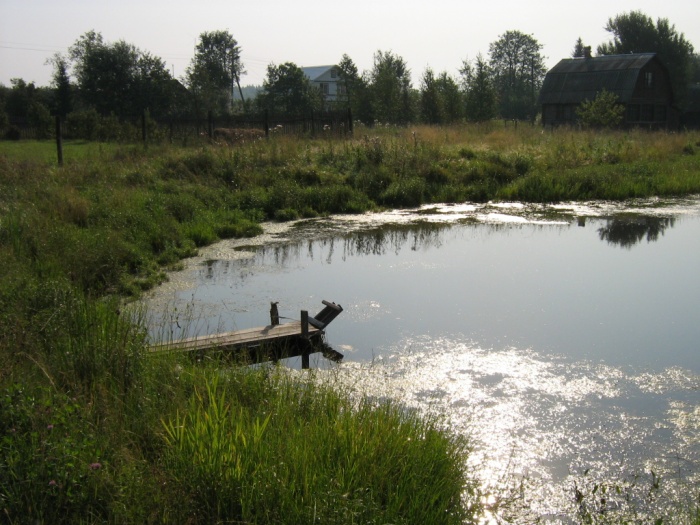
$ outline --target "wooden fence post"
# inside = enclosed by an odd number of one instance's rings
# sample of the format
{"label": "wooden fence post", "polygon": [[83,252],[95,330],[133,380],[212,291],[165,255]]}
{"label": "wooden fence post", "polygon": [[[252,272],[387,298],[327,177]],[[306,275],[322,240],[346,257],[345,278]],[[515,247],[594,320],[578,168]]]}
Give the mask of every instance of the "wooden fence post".
{"label": "wooden fence post", "polygon": [[308,311],[302,309],[301,314],[301,333],[302,337],[305,341],[302,343],[305,347],[302,353],[302,369],[309,369],[310,365],[309,358],[309,353],[306,347],[308,341],[309,325],[308,316]]}
{"label": "wooden fence post", "polygon": [[61,119],[60,115],[56,115],[55,125],[56,139],[57,149],[58,163],[59,167],[63,167],[63,158],[62,135],[62,126]]}
{"label": "wooden fence post", "polygon": [[348,108],[347,116],[348,120],[348,125],[349,135],[353,135],[354,128],[353,130],[353,124],[352,113],[351,108]]}
{"label": "wooden fence post", "polygon": [[268,111],[266,108],[264,111],[264,125],[265,137],[269,139],[269,116]]}

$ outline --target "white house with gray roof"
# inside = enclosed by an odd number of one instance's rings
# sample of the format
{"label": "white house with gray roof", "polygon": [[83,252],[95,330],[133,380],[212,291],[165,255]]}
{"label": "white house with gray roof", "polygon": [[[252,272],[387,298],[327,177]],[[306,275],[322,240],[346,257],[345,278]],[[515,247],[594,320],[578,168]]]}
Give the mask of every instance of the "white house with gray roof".
{"label": "white house with gray roof", "polygon": [[312,85],[318,87],[322,94],[325,102],[332,103],[341,99],[344,93],[344,86],[340,81],[340,73],[339,68],[335,65],[326,65],[324,66],[305,67],[301,68],[306,77],[311,81]]}

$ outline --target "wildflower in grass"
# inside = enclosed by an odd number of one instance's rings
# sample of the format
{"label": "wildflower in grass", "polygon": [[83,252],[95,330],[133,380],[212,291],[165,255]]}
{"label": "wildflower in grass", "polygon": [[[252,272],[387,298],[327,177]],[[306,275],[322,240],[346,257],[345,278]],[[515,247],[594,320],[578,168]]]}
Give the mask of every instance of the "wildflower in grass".
{"label": "wildflower in grass", "polygon": [[54,426],[53,424],[49,424],[48,426],[47,424],[47,429],[49,430],[53,430]]}
{"label": "wildflower in grass", "polygon": [[95,463],[91,463],[89,468],[92,470],[97,470],[101,468],[103,468],[102,467],[101,463],[97,462],[93,462]]}
{"label": "wildflower in grass", "polygon": [[55,480],[51,480],[51,482],[50,480],[48,484],[49,486],[50,487],[55,487],[57,486],[57,482]]}

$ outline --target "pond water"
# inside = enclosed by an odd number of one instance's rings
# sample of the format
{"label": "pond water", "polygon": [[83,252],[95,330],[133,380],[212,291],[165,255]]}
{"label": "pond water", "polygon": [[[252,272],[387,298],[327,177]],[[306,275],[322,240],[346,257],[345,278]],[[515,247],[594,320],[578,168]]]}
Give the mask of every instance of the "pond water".
{"label": "pond water", "polygon": [[[647,511],[673,516],[677,502],[690,507],[700,488],[700,198],[669,201],[645,201],[621,206],[605,203],[528,206],[517,204],[437,206],[414,210],[303,221],[288,225],[268,225],[267,234],[253,240],[224,242],[207,249],[149,298],[154,334],[173,338],[269,324],[269,302],[278,301],[281,316],[298,319],[303,308],[313,316],[324,298],[341,304],[345,311],[327,328],[327,342],[346,357],[340,365],[331,365],[319,356],[311,363],[369,396],[394,398],[414,408],[440,414],[453,431],[470,435],[475,447],[469,462],[493,505],[492,521],[572,523],[582,520],[582,513],[619,512],[643,518]],[[299,369],[299,360],[289,360],[288,367]]]}

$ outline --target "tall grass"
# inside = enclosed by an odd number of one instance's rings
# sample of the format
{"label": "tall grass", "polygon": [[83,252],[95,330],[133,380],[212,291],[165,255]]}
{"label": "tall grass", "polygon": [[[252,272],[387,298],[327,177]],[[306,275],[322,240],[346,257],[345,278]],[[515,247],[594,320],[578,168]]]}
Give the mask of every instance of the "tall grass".
{"label": "tall grass", "polygon": [[0,143],[0,513],[5,522],[73,523],[222,522],[273,523],[456,523],[478,519],[475,483],[462,469],[469,444],[441,430],[437,421],[392,404],[356,398],[332,385],[290,377],[273,368],[231,369],[224,363],[195,364],[178,355],[147,356],[143,318],[126,314],[122,302],[168,277],[163,271],[217,239],[255,235],[264,221],[437,202],[498,199],[557,200],[687,194],[700,191],[700,135],[636,132],[595,134],[562,129],[550,133],[523,125],[517,129],[490,124],[478,126],[361,129],[350,140],[278,138],[234,148],[200,145],[190,148],[121,146],[83,143],[66,145],[64,168],[54,167],[52,143]]}
{"label": "tall grass", "polygon": [[[447,435],[433,422],[392,404],[375,404],[364,398],[354,406],[349,395],[314,381],[294,379],[278,370],[265,369],[256,371],[263,379],[264,393],[252,402],[249,395],[241,396],[239,372],[206,378],[204,385],[193,392],[186,414],[177,413],[164,421],[166,469],[183,486],[189,515],[181,517],[205,522],[234,520],[270,523],[368,523],[376,521],[395,523],[461,523],[476,516],[475,486],[467,479],[462,468],[469,447],[462,438]],[[250,380],[248,376],[243,382],[247,387]]]}

